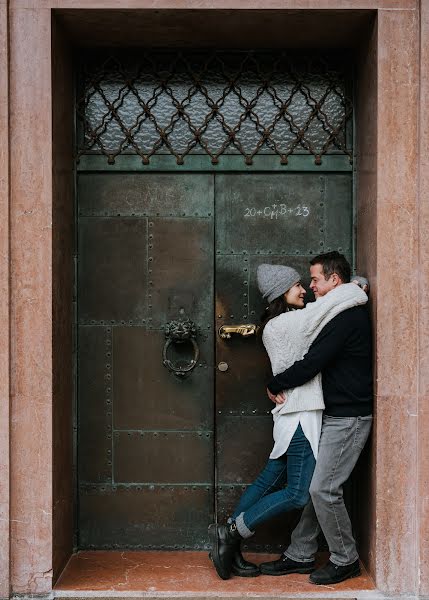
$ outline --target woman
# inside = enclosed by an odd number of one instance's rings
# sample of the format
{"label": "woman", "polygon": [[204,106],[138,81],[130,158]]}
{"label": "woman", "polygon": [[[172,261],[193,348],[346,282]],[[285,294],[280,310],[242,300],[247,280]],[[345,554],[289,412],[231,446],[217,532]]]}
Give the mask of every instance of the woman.
{"label": "woman", "polygon": [[[228,579],[232,573],[241,576],[255,576],[259,574],[258,567],[244,560],[240,551],[240,542],[253,534],[256,527],[267,520],[285,512],[306,506],[310,498],[309,489],[317,457],[324,405],[320,373],[315,378],[300,387],[287,391],[284,404],[278,404],[272,411],[274,422],[274,446],[266,466],[255,481],[247,488],[226,525],[210,525],[209,532],[213,546],[211,556],[217,572],[222,579]],[[257,274],[258,287],[269,304],[263,319],[263,342],[269,356],[274,375],[284,371],[296,361],[302,359],[311,344],[326,324],[342,311],[367,302],[366,293],[353,283],[340,285],[329,293],[304,307],[305,290],[301,284],[301,277],[295,269],[285,266],[263,264],[258,267]]]}

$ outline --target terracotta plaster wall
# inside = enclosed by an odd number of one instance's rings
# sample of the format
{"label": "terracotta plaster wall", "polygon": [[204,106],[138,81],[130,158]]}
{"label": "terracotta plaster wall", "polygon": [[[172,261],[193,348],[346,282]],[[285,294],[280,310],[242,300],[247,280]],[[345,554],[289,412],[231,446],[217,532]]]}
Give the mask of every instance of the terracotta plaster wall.
{"label": "terracotta plaster wall", "polygon": [[11,494],[11,580],[14,593],[42,593],[51,591],[52,565],[52,207],[52,167],[51,56],[51,25],[49,11],[16,8],[11,2],[10,19],[10,148],[11,224]]}
{"label": "terracotta plaster wall", "polygon": [[53,578],[56,580],[70,557],[73,549],[73,508],[75,491],[73,485],[73,446],[72,439],[73,423],[72,419],[73,397],[73,291],[74,271],[73,267],[74,245],[73,207],[74,203],[73,148],[73,125],[74,121],[73,88],[73,72],[71,50],[64,33],[54,18],[52,22],[52,69],[53,109],[52,116],[53,140],[52,169],[53,167],[52,250],[53,269],[52,273],[53,295],[52,317],[53,335],[53,505]]}
{"label": "terracotta plaster wall", "polygon": [[9,448],[9,401],[10,396],[9,383],[9,161],[8,92],[8,18],[6,1],[0,1],[0,8],[0,212],[2,216],[0,223],[0,339],[0,508],[0,598],[5,598],[9,596]]}
{"label": "terracotta plaster wall", "polygon": [[416,517],[418,459],[417,450],[418,312],[416,297],[418,285],[418,220],[417,201],[418,129],[418,11],[381,11],[378,15],[378,88],[377,143],[377,263],[376,350],[377,372],[376,400],[377,412],[376,435],[376,583],[381,590],[391,593],[417,591],[418,563]]}
{"label": "terracotta plaster wall", "polygon": [[429,596],[429,435],[429,336],[429,297],[427,291],[429,283],[429,99],[429,4],[426,0],[422,0],[420,17],[421,21],[420,36],[420,78],[421,82],[420,95],[420,141],[419,148],[420,152],[419,177],[419,270],[418,274],[419,322],[419,397],[418,420],[419,424],[418,435],[418,462],[420,471],[418,492],[419,496],[419,510],[417,527],[420,535],[420,548],[419,591],[421,595]]}

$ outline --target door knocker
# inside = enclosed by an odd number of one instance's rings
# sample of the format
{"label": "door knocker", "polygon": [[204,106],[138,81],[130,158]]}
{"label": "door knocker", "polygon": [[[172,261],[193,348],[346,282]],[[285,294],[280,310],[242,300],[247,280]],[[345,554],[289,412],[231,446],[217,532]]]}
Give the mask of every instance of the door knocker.
{"label": "door knocker", "polygon": [[[197,331],[197,327],[194,322],[188,319],[172,321],[165,324],[165,335],[166,339],[163,350],[163,363],[166,368],[178,377],[184,377],[194,369],[199,359],[199,348],[196,339]],[[193,347],[193,357],[188,364],[183,366],[173,364],[171,360],[167,357],[169,347],[172,343],[179,344],[190,343]]]}

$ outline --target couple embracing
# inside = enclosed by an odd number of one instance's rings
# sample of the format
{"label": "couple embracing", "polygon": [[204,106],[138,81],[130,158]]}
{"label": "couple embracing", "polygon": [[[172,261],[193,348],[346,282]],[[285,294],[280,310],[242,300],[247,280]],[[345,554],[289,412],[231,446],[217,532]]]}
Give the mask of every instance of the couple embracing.
{"label": "couple embracing", "polygon": [[[273,376],[267,386],[268,397],[274,402],[274,446],[264,469],[253,483],[247,488],[227,523],[210,525],[209,530],[212,547],[211,556],[218,575],[225,580],[231,576],[284,575],[295,573],[308,573],[313,584],[334,584],[360,574],[359,560],[350,520],[343,499],[343,485],[353,470],[370,432],[372,421],[372,386],[371,329],[367,307],[367,282],[357,277],[350,284],[351,270],[346,258],[336,251],[314,257],[310,262],[311,288],[317,300],[304,306],[305,289],[301,286],[301,275],[292,267],[262,264],[257,272],[258,287],[268,304],[263,321],[263,342],[271,362]],[[296,508],[303,508],[301,519],[292,534],[290,545],[278,560],[255,565],[245,560],[240,551],[241,541],[252,536],[259,525],[272,518]],[[314,557],[317,550],[317,539],[321,529],[329,546],[330,557],[326,565],[316,570]]]}

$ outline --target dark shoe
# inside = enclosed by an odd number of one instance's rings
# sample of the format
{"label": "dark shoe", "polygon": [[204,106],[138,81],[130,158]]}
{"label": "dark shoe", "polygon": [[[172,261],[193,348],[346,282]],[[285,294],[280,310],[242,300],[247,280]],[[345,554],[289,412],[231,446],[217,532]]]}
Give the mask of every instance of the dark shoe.
{"label": "dark shoe", "polygon": [[280,558],[274,561],[262,563],[258,566],[262,574],[274,576],[285,575],[294,573],[307,574],[312,573],[315,568],[315,561],[307,562],[301,562],[295,561],[283,554]]}
{"label": "dark shoe", "polygon": [[229,579],[231,575],[234,556],[239,550],[240,544],[242,539],[236,528],[235,523],[231,525],[220,525],[214,524],[209,526],[209,537],[212,543],[211,557],[216,570],[219,576],[224,580]]}
{"label": "dark shoe", "polygon": [[[255,564],[245,560],[240,550],[234,555],[231,571],[231,573],[237,576],[244,577],[255,577],[260,575],[259,566]],[[209,559],[213,562],[212,551],[209,554]]]}
{"label": "dark shoe", "polygon": [[361,573],[359,559],[350,565],[344,566],[340,566],[336,565],[330,561],[323,567],[316,570],[310,576],[310,582],[317,585],[327,585],[339,583],[347,579],[359,576]]}
{"label": "dark shoe", "polygon": [[240,550],[238,550],[234,555],[233,559],[231,572],[235,575],[241,577],[255,577],[260,575],[260,571],[257,565],[252,563],[245,560]]}

